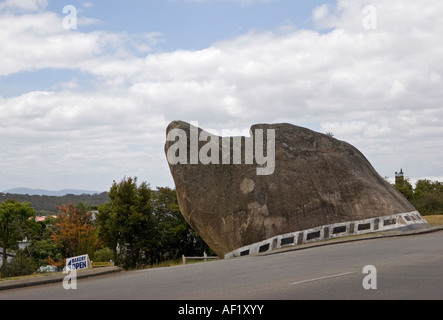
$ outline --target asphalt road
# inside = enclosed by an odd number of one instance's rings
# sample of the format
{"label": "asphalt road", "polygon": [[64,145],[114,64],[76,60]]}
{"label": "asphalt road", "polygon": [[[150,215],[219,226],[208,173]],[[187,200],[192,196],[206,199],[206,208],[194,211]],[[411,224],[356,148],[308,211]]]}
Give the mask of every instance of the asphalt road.
{"label": "asphalt road", "polygon": [[[248,257],[172,267],[116,273],[108,275],[78,280],[76,289],[65,290],[61,284],[44,285],[20,289],[0,291],[0,300],[10,299],[92,300],[96,299],[167,300],[278,300],[309,299],[443,299],[443,231],[425,234],[401,237],[374,239],[337,244],[262,256]],[[362,273],[367,264],[375,267],[377,273]],[[365,289],[363,283],[376,285],[376,289]]]}

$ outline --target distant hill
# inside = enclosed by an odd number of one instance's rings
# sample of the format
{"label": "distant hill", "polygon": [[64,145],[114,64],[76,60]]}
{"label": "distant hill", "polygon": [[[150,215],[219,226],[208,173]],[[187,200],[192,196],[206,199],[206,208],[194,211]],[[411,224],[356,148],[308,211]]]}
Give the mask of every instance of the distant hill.
{"label": "distant hill", "polygon": [[[77,192],[81,192],[81,194],[77,194],[72,193],[73,190],[68,190],[68,193],[61,196],[29,194],[31,192],[27,192],[24,194],[10,193],[11,189],[6,192],[0,193],[0,203],[9,199],[13,199],[22,202],[29,202],[38,215],[58,214],[58,207],[62,205],[67,205],[71,203],[77,204],[82,203],[91,209],[95,209],[100,205],[107,203],[110,200],[107,192],[90,194],[77,190]],[[67,191],[58,191],[64,193]]]}
{"label": "distant hill", "polygon": [[28,195],[51,196],[62,196],[70,194],[76,195],[89,194],[89,195],[98,194],[102,193],[103,192],[95,191],[84,190],[66,189],[58,191],[54,191],[39,189],[34,189],[26,188],[20,187],[22,188],[15,188],[3,191],[2,193],[18,194],[23,195]]}

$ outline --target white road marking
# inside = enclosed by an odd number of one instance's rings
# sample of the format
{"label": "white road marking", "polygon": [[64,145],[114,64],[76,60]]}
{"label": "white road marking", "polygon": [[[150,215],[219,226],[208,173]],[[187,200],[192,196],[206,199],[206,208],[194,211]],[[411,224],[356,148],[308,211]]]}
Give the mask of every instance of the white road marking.
{"label": "white road marking", "polygon": [[347,275],[353,274],[356,272],[349,272],[345,273],[338,274],[322,277],[305,280],[295,282],[291,283],[291,285],[295,285],[310,282],[317,281],[326,279],[339,277]]}

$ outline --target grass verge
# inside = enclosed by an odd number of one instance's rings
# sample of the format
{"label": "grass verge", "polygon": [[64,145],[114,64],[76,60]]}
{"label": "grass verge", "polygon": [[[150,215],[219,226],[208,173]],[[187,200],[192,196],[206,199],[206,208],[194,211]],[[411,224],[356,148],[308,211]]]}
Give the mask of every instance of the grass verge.
{"label": "grass verge", "polygon": [[439,226],[443,225],[443,215],[430,215],[428,216],[423,216],[424,219],[432,226]]}

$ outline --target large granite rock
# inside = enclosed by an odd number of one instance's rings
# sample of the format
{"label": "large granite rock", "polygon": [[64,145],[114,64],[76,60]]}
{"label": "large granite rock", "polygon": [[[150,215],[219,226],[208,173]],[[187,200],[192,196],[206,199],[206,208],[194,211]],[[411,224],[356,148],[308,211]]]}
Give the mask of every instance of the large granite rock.
{"label": "large granite rock", "polygon": [[[410,203],[377,173],[362,153],[349,144],[329,136],[289,124],[259,124],[251,127],[252,140],[241,137],[242,154],[240,162],[235,150],[238,140],[214,136],[185,122],[175,121],[168,126],[165,150],[175,184],[180,208],[185,219],[201,236],[217,255],[222,257],[233,250],[283,234],[341,222],[361,220],[417,211]],[[264,164],[263,159],[255,158],[250,164],[250,149],[244,148],[248,141],[255,141],[255,148],[260,140],[253,140],[261,130],[263,137],[264,155],[269,155],[268,163]],[[275,132],[275,141],[271,134],[266,141],[267,132]],[[275,167],[272,163],[272,150],[275,150]],[[202,141],[196,142],[197,133]],[[230,141],[230,149],[225,147]],[[259,173],[258,168],[262,168],[263,172]],[[200,155],[194,153],[200,149]]]}

